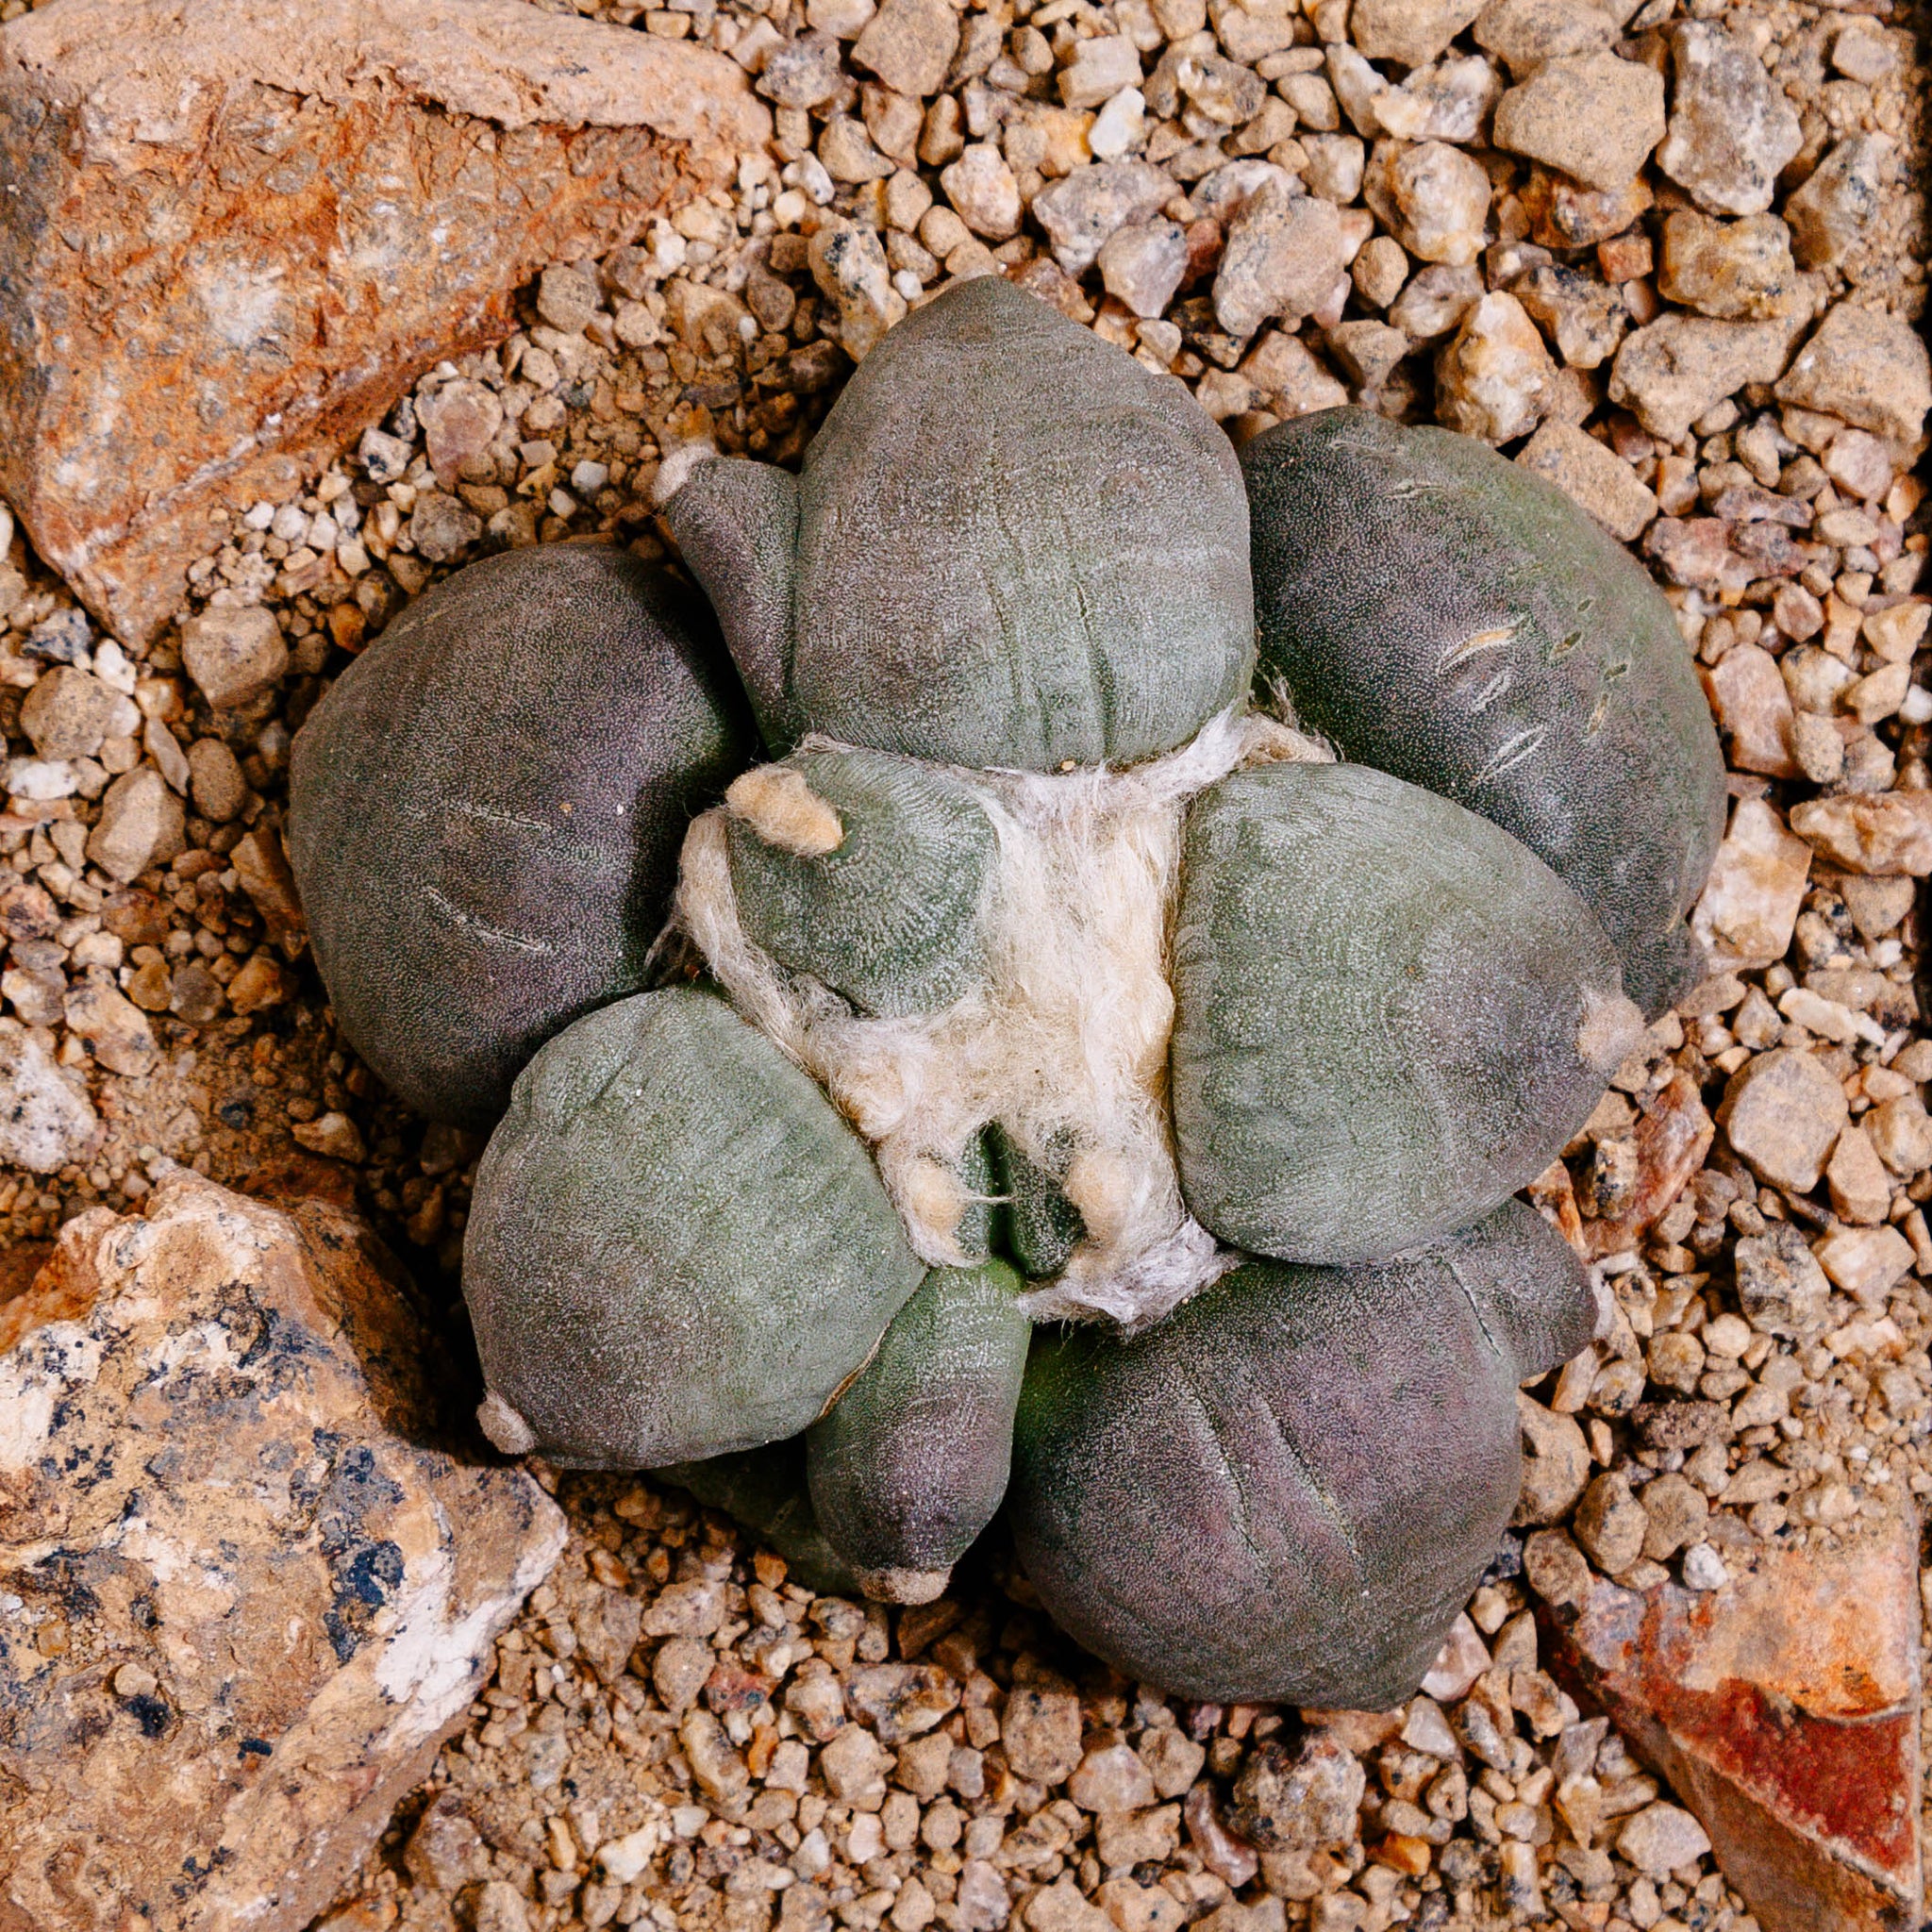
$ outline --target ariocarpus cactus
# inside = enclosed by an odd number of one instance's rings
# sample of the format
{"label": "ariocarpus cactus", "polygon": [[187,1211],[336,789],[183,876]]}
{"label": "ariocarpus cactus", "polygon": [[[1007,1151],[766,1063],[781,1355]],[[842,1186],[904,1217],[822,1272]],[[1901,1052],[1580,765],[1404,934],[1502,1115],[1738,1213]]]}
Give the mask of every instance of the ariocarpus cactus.
{"label": "ariocarpus cactus", "polygon": [[[1695,964],[1683,917],[1709,863],[1724,788],[1712,728],[1668,611],[1641,571],[1549,486],[1474,444],[1345,408],[1282,425],[1236,455],[1181,389],[991,276],[953,289],[887,335],[833,409],[797,475],[746,460],[697,460],[668,508],[774,762],[754,765],[722,650],[667,577],[610,552],[548,549],[480,563],[413,608],[319,705],[296,749],[293,849],[323,970],[349,1037],[399,1092],[431,1113],[500,1117],[477,1174],[464,1268],[495,1443],[581,1466],[661,1469],[747,1519],[818,1583],[926,1600],[1006,1501],[1027,1574],[1069,1630],[1131,1674],[1202,1696],[1382,1707],[1411,1690],[1496,1544],[1519,1477],[1514,1391],[1584,1345],[1593,1310],[1581,1268],[1539,1216],[1510,1199],[1583,1124],[1611,1072]],[[683,839],[668,934],[653,951],[675,838]]]}

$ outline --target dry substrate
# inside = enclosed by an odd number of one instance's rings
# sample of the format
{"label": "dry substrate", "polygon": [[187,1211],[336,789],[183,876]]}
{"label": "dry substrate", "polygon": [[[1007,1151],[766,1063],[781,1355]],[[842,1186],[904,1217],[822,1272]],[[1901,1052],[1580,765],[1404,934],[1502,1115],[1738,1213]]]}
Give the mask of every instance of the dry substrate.
{"label": "dry substrate", "polygon": [[333,674],[427,583],[494,547],[601,536],[666,556],[652,493],[660,459],[688,443],[794,460],[852,362],[908,304],[953,277],[1001,271],[1187,385],[1234,436],[1343,399],[1480,436],[1555,478],[1653,562],[1725,729],[1734,817],[1699,923],[1722,970],[1649,1037],[1536,1197],[1601,1267],[1616,1307],[1604,1340],[1524,1400],[1528,1479],[1514,1532],[1423,1696],[1385,1718],[1186,1707],[1100,1674],[1050,1630],[997,1539],[940,1604],[898,1612],[809,1596],[725,1521],[650,1484],[549,1475],[573,1525],[563,1562],[500,1645],[496,1680],[328,1923],[336,1928],[767,1925],[1146,1932],[1459,1925],[1557,1916],[1576,1927],[1719,1928],[1750,1923],[1692,1820],[1551,1674],[1555,1611],[1585,1608],[1602,1578],[1684,1603],[1794,1563],[1828,1592],[1864,1539],[1932,1491],[1927,1454],[1932,1054],[1913,992],[1932,835],[1918,433],[1925,400],[1921,207],[1906,188],[1927,82],[1903,16],[1806,6],[1490,7],[1321,0],[1302,10],[1151,0],[965,11],[922,0],[823,0],[770,10],[694,4],[599,17],[733,54],[777,109],[774,148],[625,250],[545,270],[503,348],[441,365],[305,492],[258,506],[192,571],[193,614],[136,656],[105,640],[16,536],[0,575],[0,719],[9,741],[1,1080],[30,1106],[5,1129],[8,1279],[24,1282],[57,1224],[93,1205],[136,1205],[171,1160],[240,1185],[354,1191],[458,1323],[456,1276],[477,1141],[397,1109],[333,1031],[279,847],[290,740]]}

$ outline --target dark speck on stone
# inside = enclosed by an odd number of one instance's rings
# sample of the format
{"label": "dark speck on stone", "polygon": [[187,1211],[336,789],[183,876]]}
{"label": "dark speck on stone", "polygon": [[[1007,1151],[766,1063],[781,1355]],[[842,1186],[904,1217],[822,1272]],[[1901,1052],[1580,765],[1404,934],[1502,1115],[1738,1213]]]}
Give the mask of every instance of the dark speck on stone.
{"label": "dark speck on stone", "polygon": [[345,1662],[356,1654],[375,1612],[386,1603],[389,1592],[402,1581],[404,1561],[399,1546],[388,1540],[361,1545],[346,1562],[339,1561],[335,1568],[335,1599],[324,1621],[338,1660]]}
{"label": "dark speck on stone", "polygon": [[1497,1553],[1481,1579],[1482,1585],[1491,1585],[1520,1576],[1523,1571],[1523,1538],[1506,1532]]}
{"label": "dark speck on stone", "polygon": [[160,1738],[166,1729],[170,1714],[169,1707],[163,1700],[151,1694],[135,1696],[128,1700],[127,1707],[140,1724],[143,1736],[151,1740]]}
{"label": "dark speck on stone", "polygon": [[385,1541],[363,1549],[351,1563],[344,1588],[359,1601],[379,1607],[386,1600],[386,1589],[400,1581],[403,1567],[400,1551],[393,1542]]}

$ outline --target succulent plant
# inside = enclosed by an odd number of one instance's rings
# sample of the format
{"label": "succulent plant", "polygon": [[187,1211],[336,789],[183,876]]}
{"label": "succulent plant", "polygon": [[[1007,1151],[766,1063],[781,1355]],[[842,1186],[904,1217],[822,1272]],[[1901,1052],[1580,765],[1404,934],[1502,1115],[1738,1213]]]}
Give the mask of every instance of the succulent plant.
{"label": "succulent plant", "polygon": [[[806,752],[741,781],[725,831],[741,919],[753,941],[791,971],[811,974],[869,1014],[909,1015],[950,1006],[966,991],[984,963],[980,929],[983,902],[995,858],[993,825],[969,789],[953,774],[920,761],[864,750]],[[789,808],[800,814],[796,823],[784,822]]]}
{"label": "succulent plant", "polygon": [[[705,631],[663,575],[595,550],[475,565],[399,624],[318,709],[299,748],[293,845],[325,973],[348,1035],[406,1097],[484,1109],[517,1074],[476,1177],[464,1279],[488,1389],[480,1418],[498,1446],[589,1466],[658,1468],[747,1520],[810,1580],[905,1602],[928,1598],[1005,1503],[1031,1581],[1066,1627],[1124,1671],[1197,1695],[1383,1706],[1410,1690],[1498,1541],[1520,1475],[1514,1391],[1583,1345],[1594,1305],[1571,1252],[1513,1193],[1558,1154],[1642,1027],[1690,969],[1682,915],[1711,855],[1713,730],[1669,620],[1568,501],[1471,444],[1337,410],[1257,438],[1242,465],[1178,387],[992,276],[947,291],[888,335],[847,386],[796,476],[741,459],[696,460],[668,506],[672,530],[711,599],[773,760],[751,768]],[[645,983],[668,844],[681,839],[665,975]],[[462,840],[494,813],[517,838],[461,871]],[[548,598],[540,664],[516,650],[533,591]],[[1255,703],[1250,501],[1263,680]],[[399,801],[355,817],[378,771]],[[607,615],[576,625],[572,573]]]}
{"label": "succulent plant", "polygon": [[779,751],[808,731],[939,762],[1054,771],[1065,761],[1127,763],[1175,748],[1244,691],[1255,661],[1246,502],[1232,448],[1184,391],[991,276],[960,288],[892,330],[841,397],[807,452],[802,475],[745,460],[703,465],[671,504],[672,529],[716,607],[769,742]]}
{"label": "succulent plant", "polygon": [[1174,956],[1178,1015],[1173,1047],[1174,1115],[1183,1183],[1195,1212],[1217,1236],[1247,1252],[1341,1264],[1386,1257],[1462,1227],[1535,1176],[1592,1109],[1629,1040],[1614,950],[1580,899],[1516,839],[1447,800],[1362,765],[1274,764],[1231,774],[1195,802],[1188,822]]}
{"label": "succulent plant", "polygon": [[505,1445],[534,1446],[583,1466],[636,1468],[747,1450],[794,1434],[818,1418],[873,1353],[923,1276],[863,1145],[810,1079],[711,993],[677,987],[622,1000],[576,1022],[542,1048],[519,1078],[480,1167],[465,1249],[465,1288],[492,1406],[485,1423]]}
{"label": "succulent plant", "polygon": [[768,1548],[787,1561],[789,1576],[815,1592],[836,1595],[861,1595],[864,1587],[858,1572],[832,1545],[816,1521],[806,1474],[806,1441],[801,1436],[687,1464],[663,1465],[656,1473],[689,1491],[700,1503],[731,1515],[755,1532]]}
{"label": "succulent plant", "polygon": [[942,1591],[952,1567],[991,1521],[1008,1490],[1014,1415],[1026,1365],[1031,1325],[1018,1306],[1024,1283],[1008,1264],[991,1259],[973,1269],[934,1268],[894,1320],[872,1358],[831,1409],[808,1432],[808,1481],[816,1517],[833,1545],[859,1568],[863,1587],[895,1601],[926,1601]]}

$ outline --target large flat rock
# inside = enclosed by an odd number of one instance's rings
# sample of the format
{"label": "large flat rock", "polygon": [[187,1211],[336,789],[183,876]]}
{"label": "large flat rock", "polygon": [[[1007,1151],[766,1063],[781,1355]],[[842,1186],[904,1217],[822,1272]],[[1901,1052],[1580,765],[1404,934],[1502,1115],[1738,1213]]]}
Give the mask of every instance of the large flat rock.
{"label": "large flat rock", "polygon": [[359,1221],[319,1200],[280,1210],[186,1174],[157,1189],[143,1218],[94,1208],[69,1224],[32,1289],[0,1303],[0,1927],[30,1932],[293,1932],[326,1905],[488,1678],[496,1636],[556,1561],[566,1535],[562,1513],[525,1474],[463,1464],[437,1445],[442,1360],[391,1264]]}
{"label": "large flat rock", "polygon": [[1918,1921],[1921,1908],[1920,1619],[1916,1524],[1904,1514],[1822,1549],[1770,1547],[1749,1563],[1727,1550],[1733,1576],[1720,1591],[1696,1592],[1668,1582],[1640,1595],[1598,1578],[1583,1602],[1557,1612],[1558,1644],[1553,1667],[1598,1702],[1702,1821],[1721,1867],[1768,1932],[1884,1932]]}
{"label": "large flat rock", "polygon": [[735,62],[710,50],[502,0],[55,0],[0,33],[0,487],[43,555],[123,641],[142,641],[180,608],[187,564],[219,545],[210,510],[291,495],[304,473],[385,410],[434,361],[508,333],[513,291],[544,263],[622,244],[654,213],[733,178],[739,151],[767,140],[771,119]]}

